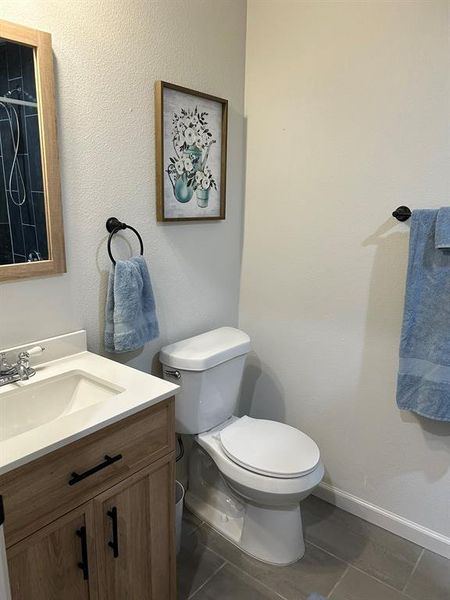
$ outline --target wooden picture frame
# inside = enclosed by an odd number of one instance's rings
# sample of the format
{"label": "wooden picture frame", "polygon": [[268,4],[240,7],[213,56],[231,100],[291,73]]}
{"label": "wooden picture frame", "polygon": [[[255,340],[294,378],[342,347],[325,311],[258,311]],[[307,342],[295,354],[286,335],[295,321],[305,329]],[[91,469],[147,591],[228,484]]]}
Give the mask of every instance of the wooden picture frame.
{"label": "wooden picture frame", "polygon": [[38,276],[47,276],[65,272],[66,268],[63,223],[62,215],[60,174],[57,141],[55,91],[51,35],[45,32],[0,20],[0,39],[33,48],[37,107],[45,213],[46,230],[48,249],[48,259],[0,265],[0,281],[10,280]]}
{"label": "wooden picture frame", "polygon": [[226,198],[227,144],[228,102],[224,99],[163,81],[157,81],[155,86],[156,164],[157,222],[184,221],[225,220]]}

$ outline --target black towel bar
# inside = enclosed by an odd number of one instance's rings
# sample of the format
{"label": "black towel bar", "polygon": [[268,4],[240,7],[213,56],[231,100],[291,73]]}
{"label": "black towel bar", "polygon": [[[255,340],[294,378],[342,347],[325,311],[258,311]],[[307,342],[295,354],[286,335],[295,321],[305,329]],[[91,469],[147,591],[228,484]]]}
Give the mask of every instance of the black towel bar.
{"label": "black towel bar", "polygon": [[108,243],[107,247],[109,256],[113,264],[117,264],[112,255],[111,248],[111,241],[115,233],[121,230],[129,229],[135,233],[139,240],[140,244],[140,254],[143,255],[144,249],[142,238],[137,230],[131,226],[125,223],[120,221],[114,217],[109,217],[106,222],[106,228],[110,234],[108,239]]}
{"label": "black towel bar", "polygon": [[399,206],[392,214],[392,216],[396,218],[399,221],[403,222],[409,219],[410,218],[412,213],[408,206]]}

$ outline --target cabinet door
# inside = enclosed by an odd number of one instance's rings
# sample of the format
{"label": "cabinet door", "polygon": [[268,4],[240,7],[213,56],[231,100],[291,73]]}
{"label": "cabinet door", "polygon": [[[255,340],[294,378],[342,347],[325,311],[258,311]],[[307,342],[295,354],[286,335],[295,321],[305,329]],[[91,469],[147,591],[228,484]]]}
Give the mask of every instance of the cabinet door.
{"label": "cabinet door", "polygon": [[95,560],[93,504],[88,503],[62,517],[8,549],[7,554],[12,600],[97,600],[96,587],[97,576]]}
{"label": "cabinet door", "polygon": [[175,483],[175,464],[172,456],[159,461],[131,476],[94,499],[99,587],[99,600],[175,600],[175,537],[174,533]]}

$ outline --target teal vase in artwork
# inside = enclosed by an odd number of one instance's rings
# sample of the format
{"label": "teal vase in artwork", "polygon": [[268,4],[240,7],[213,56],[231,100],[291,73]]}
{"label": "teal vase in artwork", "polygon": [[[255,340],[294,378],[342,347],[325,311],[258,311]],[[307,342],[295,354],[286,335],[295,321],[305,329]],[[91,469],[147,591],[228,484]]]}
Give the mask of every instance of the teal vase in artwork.
{"label": "teal vase in artwork", "polygon": [[209,196],[209,189],[205,189],[199,188],[196,191],[197,201],[197,205],[202,208],[206,208],[208,206]]}
{"label": "teal vase in artwork", "polygon": [[194,171],[196,171],[201,168],[202,151],[196,146],[194,145],[190,145],[184,152],[184,156],[191,159]]}
{"label": "teal vase in artwork", "polygon": [[186,203],[190,201],[193,195],[193,189],[191,186],[187,185],[185,175],[182,175],[176,180],[174,188],[174,193],[177,200],[181,203]]}

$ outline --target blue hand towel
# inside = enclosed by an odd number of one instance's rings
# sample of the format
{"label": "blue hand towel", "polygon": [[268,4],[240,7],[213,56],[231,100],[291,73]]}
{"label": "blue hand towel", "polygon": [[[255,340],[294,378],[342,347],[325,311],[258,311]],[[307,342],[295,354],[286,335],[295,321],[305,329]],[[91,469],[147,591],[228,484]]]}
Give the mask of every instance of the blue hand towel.
{"label": "blue hand towel", "polygon": [[309,596],[308,596],[307,600],[325,600],[325,598],[315,593],[314,593]]}
{"label": "blue hand towel", "polygon": [[108,352],[120,353],[139,349],[147,342],[159,336],[159,329],[153,292],[150,277],[145,260],[141,255],[125,261],[117,260],[116,265],[112,267],[109,277],[105,316],[105,334],[104,338],[105,348]]}
{"label": "blue hand towel", "polygon": [[441,249],[450,249],[450,208],[440,208],[438,212],[436,224],[435,241],[435,247]]}
{"label": "blue hand towel", "polygon": [[410,410],[428,418],[443,421],[450,421],[450,251],[435,248],[435,234],[438,210],[417,210],[412,212],[405,304],[400,349],[400,362],[397,389],[397,405],[404,410]]}

